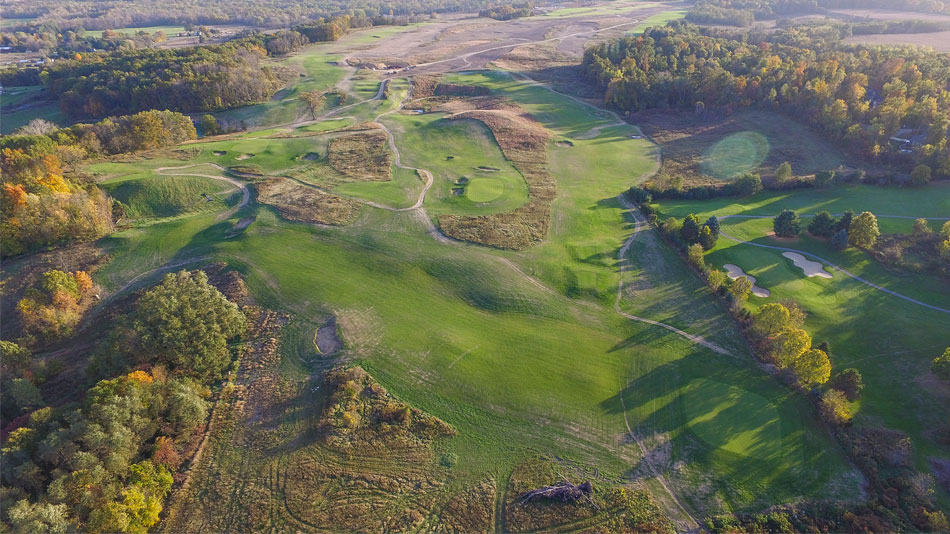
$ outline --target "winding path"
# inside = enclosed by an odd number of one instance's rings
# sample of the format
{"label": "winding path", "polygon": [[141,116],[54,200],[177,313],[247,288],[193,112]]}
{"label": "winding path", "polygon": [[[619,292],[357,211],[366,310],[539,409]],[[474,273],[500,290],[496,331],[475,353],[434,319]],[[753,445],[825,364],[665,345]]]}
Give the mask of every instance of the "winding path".
{"label": "winding path", "polygon": [[[824,258],[808,252],[792,248],[756,243],[738,238],[720,230],[721,236],[738,243],[768,249],[797,253],[812,258],[845,275],[877,290],[918,305],[943,313],[950,314],[950,309],[929,304],[878,285],[839,266]],[[718,218],[724,220],[730,218],[747,218],[754,219],[773,218],[773,216],[755,215],[726,215]],[[879,218],[896,218],[917,219],[910,216],[896,216],[880,215]],[[936,220],[950,220],[946,218],[932,218]]]}
{"label": "winding path", "polygon": [[225,175],[209,175],[190,172],[184,173],[170,173],[165,171],[188,169],[198,166],[207,165],[226,173],[228,171],[223,167],[214,163],[198,163],[176,167],[162,167],[152,170],[157,174],[167,176],[193,176],[225,181],[237,187],[242,193],[242,199],[239,204],[219,215],[217,219],[222,220],[228,218],[250,202],[250,191],[244,183]]}

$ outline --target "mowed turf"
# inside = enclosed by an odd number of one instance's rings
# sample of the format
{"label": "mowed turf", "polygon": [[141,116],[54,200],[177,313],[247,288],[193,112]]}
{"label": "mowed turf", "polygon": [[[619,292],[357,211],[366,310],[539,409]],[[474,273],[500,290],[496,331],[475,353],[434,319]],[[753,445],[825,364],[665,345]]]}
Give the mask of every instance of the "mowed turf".
{"label": "mowed turf", "polygon": [[[609,299],[618,279],[615,253],[632,231],[615,196],[644,177],[656,164],[654,150],[646,141],[629,138],[639,130],[630,126],[612,126],[612,119],[577,102],[501,73],[479,73],[455,78],[486,84],[532,113],[559,138],[568,136],[575,144],[561,148],[552,141],[549,154],[558,189],[552,233],[545,245],[517,253],[493,252],[473,245],[436,243],[412,214],[367,208],[350,228],[321,228],[282,221],[271,208],[253,204],[223,222],[208,213],[117,233],[104,241],[114,260],[96,273],[97,281],[114,290],[143,272],[185,262],[225,260],[243,272],[258,302],[311,320],[335,314],[346,344],[345,357],[362,365],[398,397],[451,423],[460,433],[439,447],[459,458],[454,476],[470,482],[507,474],[522,458],[542,452],[598,469],[610,478],[634,477],[645,461],[655,462],[692,510],[752,510],[802,497],[850,498],[834,484],[852,472],[832,440],[816,421],[806,400],[755,367],[732,324],[705,286],[663,243],[640,236],[632,248],[625,283],[646,280],[621,303],[626,311],[665,320],[729,347],[735,355],[722,357],[662,328],[626,320],[614,312]],[[457,146],[457,154],[424,154],[416,127],[402,115],[383,118],[395,125],[404,163],[454,155],[480,158],[475,164],[503,169],[507,162],[486,163],[481,143]],[[705,414],[728,421],[738,406],[758,410],[764,405],[775,406],[780,432],[773,431],[764,417],[751,418],[737,441],[705,431],[701,440],[693,429]],[[627,423],[648,443],[663,443],[666,458],[645,460],[628,436]],[[288,369],[301,383],[300,406],[313,401],[309,369]],[[258,218],[243,234],[225,240],[235,220],[253,214]],[[295,346],[311,342],[313,331],[300,332],[288,336],[285,342]],[[261,144],[253,153],[264,153],[270,140],[240,139]],[[137,285],[158,279],[159,271],[138,280]],[[211,157],[201,148],[196,160]],[[283,166],[288,156],[274,158]]]}
{"label": "mowed turf", "polygon": [[174,216],[192,212],[219,209],[228,194],[236,192],[236,188],[226,183],[203,177],[185,176],[148,176],[139,178],[125,178],[99,184],[111,197],[122,202],[126,207],[126,215],[131,219]]}
{"label": "mowed turf", "polygon": [[[428,169],[433,173],[435,181],[426,198],[426,207],[432,214],[449,213],[475,215],[511,211],[527,202],[527,186],[523,177],[505,158],[487,127],[477,120],[450,120],[440,113],[425,114],[392,114],[380,119],[397,134],[396,143],[401,152],[403,164]],[[453,189],[461,188],[459,179],[473,184],[485,177],[494,181],[495,195],[486,184],[475,186],[475,196],[456,194]]]}
{"label": "mowed turf", "polygon": [[[717,246],[706,255],[707,263],[719,268],[731,262],[758,279],[757,284],[771,291],[770,298],[751,298],[748,305],[753,309],[767,303],[791,299],[801,304],[808,314],[805,326],[816,342],[829,341],[833,373],[852,366],[862,373],[866,387],[860,401],[854,404],[858,424],[882,425],[906,432],[912,439],[917,468],[930,471],[929,457],[945,455],[945,449],[935,442],[931,430],[950,418],[950,406],[943,402],[930,378],[930,361],[950,344],[950,316],[886,294],[827,267],[833,278],[808,277],[779,251],[761,248],[720,238]],[[917,189],[900,189],[860,186],[763,194],[747,199],[718,199],[702,202],[663,201],[657,205],[662,213],[680,216],[696,211],[702,219],[709,215],[776,213],[788,207],[802,214],[803,228],[810,220],[808,214],[825,209],[837,214],[847,209],[908,217],[903,219],[880,217],[879,223],[883,232],[911,232],[914,217],[945,217],[950,211],[950,190],[945,183]],[[832,249],[827,242],[804,234],[792,241],[775,239],[765,235],[772,230],[771,219],[723,219],[722,230],[732,236],[759,244],[792,248],[820,256],[880,286],[918,300],[946,308],[950,302],[950,283],[930,273],[890,272],[864,252],[852,247],[840,252]],[[943,491],[937,497],[944,503],[950,499]],[[943,221],[931,221],[931,228],[939,228]]]}

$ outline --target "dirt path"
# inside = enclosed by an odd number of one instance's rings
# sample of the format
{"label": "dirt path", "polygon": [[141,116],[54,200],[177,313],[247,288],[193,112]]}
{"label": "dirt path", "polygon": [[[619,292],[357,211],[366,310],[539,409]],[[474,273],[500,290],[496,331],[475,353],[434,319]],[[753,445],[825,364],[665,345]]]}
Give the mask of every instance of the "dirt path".
{"label": "dirt path", "polygon": [[[909,302],[943,313],[950,314],[950,309],[929,304],[878,285],[868,280],[850,272],[826,259],[811,253],[792,248],[756,243],[740,239],[720,230],[721,236],[741,244],[780,251],[797,253],[814,259],[823,264],[847,276],[871,287],[876,290],[886,293]],[[719,218],[720,221],[730,218],[773,218],[773,216],[731,215],[726,215]],[[915,219],[915,217],[905,216],[890,216],[882,215],[878,218],[900,218]],[[933,218],[937,220],[948,220],[945,218]]]}

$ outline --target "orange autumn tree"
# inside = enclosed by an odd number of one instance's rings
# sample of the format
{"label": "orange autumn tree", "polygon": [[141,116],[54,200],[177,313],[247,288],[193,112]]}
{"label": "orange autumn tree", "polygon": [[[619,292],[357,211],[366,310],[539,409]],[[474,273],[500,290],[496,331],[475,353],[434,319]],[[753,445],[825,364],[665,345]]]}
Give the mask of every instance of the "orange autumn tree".
{"label": "orange autumn tree", "polygon": [[93,287],[92,280],[85,271],[70,273],[58,270],[44,272],[40,286],[28,289],[18,304],[18,310],[21,316],[24,331],[30,336],[50,340],[70,335],[80,320],[87,304],[82,299]]}

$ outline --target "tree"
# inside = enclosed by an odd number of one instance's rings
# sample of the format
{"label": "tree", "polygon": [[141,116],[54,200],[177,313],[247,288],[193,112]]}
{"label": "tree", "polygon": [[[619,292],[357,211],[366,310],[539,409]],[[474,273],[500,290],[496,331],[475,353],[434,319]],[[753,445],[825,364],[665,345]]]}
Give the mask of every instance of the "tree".
{"label": "tree", "polygon": [[317,91],[312,91],[308,92],[303,92],[300,94],[300,98],[307,106],[313,120],[316,120],[316,113],[323,107],[325,100],[323,94]]}
{"label": "tree", "polygon": [[700,225],[699,218],[693,214],[689,214],[683,221],[682,227],[680,231],[681,237],[684,243],[689,244],[695,243],[698,241],[700,232]]}
{"label": "tree", "polygon": [[734,185],[739,195],[744,196],[749,196],[754,195],[762,191],[763,188],[760,176],[757,174],[748,173],[735,180]]}
{"label": "tree", "polygon": [[948,347],[943,354],[934,359],[931,368],[932,372],[939,377],[950,382],[950,347]]}
{"label": "tree", "polygon": [[711,269],[707,274],[707,282],[713,291],[717,291],[721,288],[728,278],[726,273],[722,271],[715,269]]}
{"label": "tree", "polygon": [[836,175],[835,171],[824,170],[816,172],[815,177],[815,185],[818,187],[827,187],[833,183]]}
{"label": "tree", "polygon": [[710,227],[704,225],[700,231],[699,239],[699,243],[704,250],[710,250],[715,247],[717,241],[718,235],[712,231]]}
{"label": "tree", "polygon": [[14,532],[56,534],[65,534],[71,530],[71,526],[68,516],[68,510],[65,504],[32,503],[24,498],[8,509],[8,518]]}
{"label": "tree", "polygon": [[880,234],[876,217],[871,212],[865,211],[855,217],[851,223],[849,231],[849,243],[855,246],[867,249],[870,249],[875,243]]}
{"label": "tree", "polygon": [[775,178],[777,183],[782,183],[786,181],[792,177],[792,169],[790,163],[786,161],[778,166],[775,172]]}
{"label": "tree", "polygon": [[798,379],[799,384],[805,388],[809,388],[823,384],[829,380],[831,369],[831,364],[827,354],[820,350],[816,349],[808,349],[792,362],[791,367]]}
{"label": "tree", "polygon": [[815,215],[808,226],[808,230],[812,235],[824,237],[831,237],[834,233],[835,219],[828,211],[822,211]]}
{"label": "tree", "polygon": [[0,366],[5,370],[18,369],[23,367],[30,362],[31,356],[30,350],[15,343],[4,340],[0,340]]}
{"label": "tree", "polygon": [[216,118],[211,113],[203,115],[200,123],[200,127],[204,136],[213,136],[222,133],[220,126]]}
{"label": "tree", "polygon": [[924,239],[930,236],[933,231],[930,229],[928,220],[924,218],[917,218],[914,223],[912,234],[915,239]]}
{"label": "tree", "polygon": [[849,231],[851,223],[855,215],[852,210],[846,210],[838,221],[835,225],[835,231],[837,232],[841,230]]}
{"label": "tree", "polygon": [[58,125],[52,122],[40,118],[36,118],[14,131],[13,135],[46,135],[59,129]]}
{"label": "tree", "polygon": [[207,275],[201,271],[167,274],[162,283],[146,292],[139,300],[136,312],[135,330],[140,334],[144,352],[155,356],[158,360],[187,375],[206,381],[215,380],[228,365],[231,359],[226,342],[244,330],[246,323],[244,315],[215,288],[208,283]]}
{"label": "tree", "polygon": [[836,232],[833,237],[831,243],[832,247],[837,250],[841,251],[846,249],[848,245],[849,241],[848,230],[842,229]]}
{"label": "tree", "polygon": [[736,303],[742,302],[747,300],[753,286],[753,284],[748,278],[740,276],[732,281],[728,289],[729,293]]}
{"label": "tree", "polygon": [[863,378],[860,372],[856,369],[852,368],[848,368],[837,374],[831,382],[831,387],[842,392],[847,397],[849,401],[854,401],[859,397],[864,387]]}
{"label": "tree", "polygon": [[830,389],[822,394],[819,406],[819,412],[823,419],[835,425],[845,425],[851,422],[852,416],[851,409],[847,399],[843,393],[836,389]]}
{"label": "tree", "polygon": [[916,186],[920,186],[925,185],[931,181],[932,171],[929,166],[921,164],[914,168],[911,173],[911,183]]}
{"label": "tree", "polygon": [[778,333],[788,328],[790,316],[789,311],[786,307],[781,304],[775,303],[770,303],[761,307],[755,315],[752,324],[753,331],[760,336],[767,337]]}
{"label": "tree", "polygon": [[774,339],[771,356],[780,368],[786,368],[790,366],[803,354],[808,350],[811,345],[811,338],[805,330],[797,328],[791,328],[780,332]]}
{"label": "tree", "polygon": [[798,216],[793,210],[786,209],[773,219],[773,227],[775,234],[780,237],[794,237],[798,235],[800,231],[800,222]]}
{"label": "tree", "polygon": [[697,269],[701,271],[705,269],[704,256],[704,248],[698,243],[694,243],[687,248],[687,256],[689,263]]}
{"label": "tree", "polygon": [[713,215],[708,218],[704,224],[704,226],[709,228],[714,235],[718,238],[720,233],[721,227],[720,223],[715,215]]}

